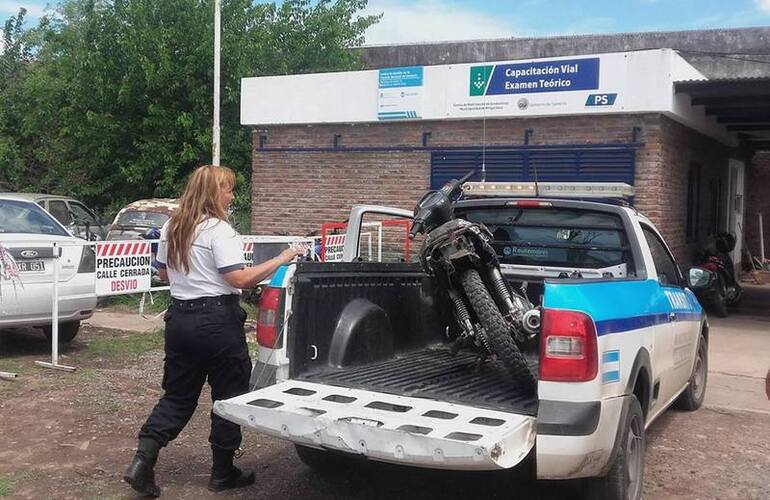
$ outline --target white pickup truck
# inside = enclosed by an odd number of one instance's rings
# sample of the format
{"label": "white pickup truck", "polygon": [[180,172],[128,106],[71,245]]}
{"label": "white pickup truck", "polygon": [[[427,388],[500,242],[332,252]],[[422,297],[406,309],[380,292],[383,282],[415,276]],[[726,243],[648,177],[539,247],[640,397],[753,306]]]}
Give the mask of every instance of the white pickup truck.
{"label": "white pickup truck", "polygon": [[[367,262],[358,257],[362,220],[375,214],[385,217],[410,217],[406,210],[360,205],[351,211],[342,263],[302,262],[279,270],[262,296],[257,331],[260,352],[253,374],[254,392],[214,404],[216,414],[262,433],[292,441],[305,464],[318,468],[357,457],[418,467],[459,470],[510,469],[533,461],[538,479],[584,479],[589,498],[641,499],[646,429],[670,405],[693,411],[703,402],[707,371],[708,321],[690,288],[706,284],[710,273],[693,268],[683,276],[658,231],[648,219],[627,205],[571,199],[500,197],[493,197],[462,200],[455,204],[456,216],[487,225],[492,234],[506,280],[542,308],[542,327],[537,348],[524,353],[539,381],[535,396],[519,389],[496,361],[479,362],[475,353],[451,350],[447,332],[454,327],[445,298],[415,262]],[[568,343],[573,355],[560,354]]]}

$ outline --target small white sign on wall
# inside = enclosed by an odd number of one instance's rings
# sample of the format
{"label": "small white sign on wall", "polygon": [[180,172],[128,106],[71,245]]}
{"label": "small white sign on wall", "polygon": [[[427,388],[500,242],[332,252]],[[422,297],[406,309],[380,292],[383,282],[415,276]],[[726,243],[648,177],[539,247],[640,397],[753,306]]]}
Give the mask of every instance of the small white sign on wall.
{"label": "small white sign on wall", "polygon": [[378,111],[377,118],[382,121],[389,120],[417,119],[422,117],[423,79],[424,70],[422,66],[379,69],[378,100]]}

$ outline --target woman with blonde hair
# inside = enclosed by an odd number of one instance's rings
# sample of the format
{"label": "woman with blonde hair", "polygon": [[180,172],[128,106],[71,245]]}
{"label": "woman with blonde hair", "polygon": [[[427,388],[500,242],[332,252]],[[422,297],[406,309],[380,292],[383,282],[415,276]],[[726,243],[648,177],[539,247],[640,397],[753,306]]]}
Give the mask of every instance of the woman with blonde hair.
{"label": "woman with blonde hair", "polygon": [[[179,202],[179,207],[162,229],[156,264],[161,278],[170,284],[171,304],[165,316],[165,354],[162,387],[165,392],[140,430],[137,452],[123,478],[139,493],[156,497],[161,494],[154,477],[154,468],[160,449],[176,438],[194,413],[204,383],[208,378],[212,400],[226,399],[247,392],[251,368],[243,327],[246,315],[239,302],[241,289],[253,287],[307,249],[301,247],[289,248],[273,259],[252,267],[245,267],[241,237],[226,220],[232,199],[236,176],[230,168],[208,165],[197,168],[190,177]],[[217,491],[251,485],[255,479],[253,471],[245,472],[233,465],[233,457],[241,442],[240,427],[212,413],[210,437],[213,461],[208,490]]]}

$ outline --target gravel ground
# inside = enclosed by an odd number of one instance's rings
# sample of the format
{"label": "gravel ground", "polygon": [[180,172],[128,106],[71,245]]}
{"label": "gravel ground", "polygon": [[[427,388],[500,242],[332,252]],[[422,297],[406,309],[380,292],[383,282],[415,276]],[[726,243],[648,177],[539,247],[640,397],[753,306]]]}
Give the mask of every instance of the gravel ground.
{"label": "gravel ground", "polygon": [[[61,363],[79,367],[73,374],[34,367],[34,360],[47,358],[49,350],[43,336],[33,330],[0,331],[0,371],[18,371],[18,379],[0,382],[0,497],[23,498],[135,498],[131,489],[120,479],[133,454],[136,433],[159,396],[162,358],[160,334],[154,333],[132,334],[85,326],[76,340],[64,349]],[[362,463],[328,476],[315,473],[298,461],[291,444],[246,431],[240,465],[257,470],[257,485],[240,491],[212,495],[205,489],[210,465],[207,441],[210,403],[208,391],[202,395],[199,409],[182,435],[163,452],[156,470],[165,498],[272,498],[291,499],[414,498],[437,499],[500,498],[577,498],[579,485],[572,483],[530,483],[511,473],[454,473],[414,470],[374,463]],[[770,499],[770,415],[704,408],[694,413],[667,412],[648,431],[644,496],[649,499]]]}

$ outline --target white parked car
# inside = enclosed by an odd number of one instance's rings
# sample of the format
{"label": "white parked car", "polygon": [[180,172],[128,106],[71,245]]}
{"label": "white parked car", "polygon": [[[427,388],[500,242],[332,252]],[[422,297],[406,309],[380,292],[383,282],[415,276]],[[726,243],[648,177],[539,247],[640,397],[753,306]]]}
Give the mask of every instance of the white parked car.
{"label": "white parked car", "polygon": [[91,317],[96,305],[94,264],[95,256],[91,248],[83,245],[83,240],[73,236],[53,217],[37,204],[27,200],[22,196],[3,194],[0,198],[0,329],[24,326],[40,327],[50,339],[52,321],[53,269],[53,242],[61,246],[61,255],[59,275],[59,339],[63,342],[71,341],[77,334],[81,320]]}

